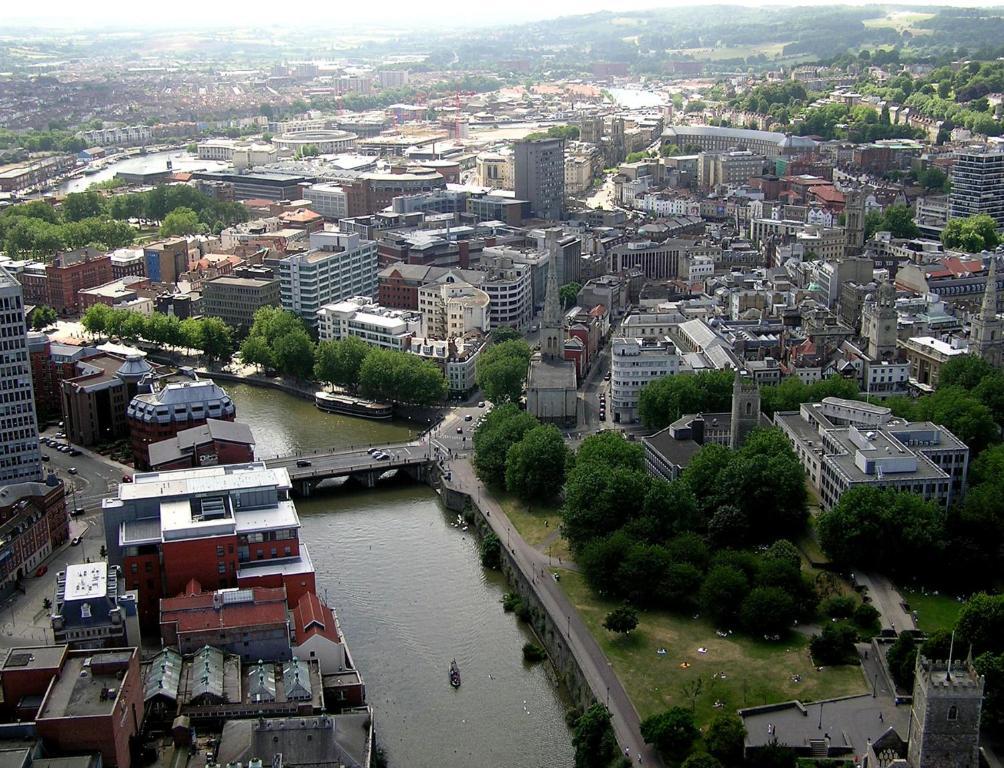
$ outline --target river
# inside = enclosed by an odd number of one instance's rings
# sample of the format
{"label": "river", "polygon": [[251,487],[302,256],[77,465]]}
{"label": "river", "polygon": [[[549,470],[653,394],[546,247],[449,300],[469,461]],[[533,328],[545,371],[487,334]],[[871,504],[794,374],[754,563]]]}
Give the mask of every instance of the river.
{"label": "river", "polygon": [[207,170],[222,170],[230,167],[229,162],[202,160],[184,150],[180,149],[134,156],[111,163],[96,173],[65,181],[56,188],[56,192],[60,194],[85,191],[91,184],[112,178],[119,171],[141,172],[165,169],[168,159],[172,164],[173,170],[184,171]]}
{"label": "river", "polygon": [[[570,733],[564,721],[564,704],[549,664],[527,665],[522,661],[522,646],[531,636],[499,603],[507,587],[501,577],[480,567],[476,537],[451,525],[452,518],[428,486],[390,483],[374,491],[334,489],[296,502],[302,523],[301,535],[310,550],[317,573],[318,588],[335,609],[357,665],[366,681],[369,700],[375,709],[378,738],[392,768],[561,768],[574,764]],[[236,404],[238,419],[252,426],[259,456],[408,438],[412,428],[406,423],[374,422],[320,413],[308,402],[283,393],[239,384],[222,383]],[[464,679],[458,691],[449,686],[446,672],[455,657]]]}

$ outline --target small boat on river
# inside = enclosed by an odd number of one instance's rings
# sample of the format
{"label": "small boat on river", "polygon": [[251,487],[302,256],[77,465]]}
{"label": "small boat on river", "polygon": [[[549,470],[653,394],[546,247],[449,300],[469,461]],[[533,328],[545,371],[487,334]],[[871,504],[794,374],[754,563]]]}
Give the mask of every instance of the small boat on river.
{"label": "small boat on river", "polygon": [[461,684],[461,678],[458,665],[455,659],[451,661],[449,676],[451,686],[455,688],[459,688]]}

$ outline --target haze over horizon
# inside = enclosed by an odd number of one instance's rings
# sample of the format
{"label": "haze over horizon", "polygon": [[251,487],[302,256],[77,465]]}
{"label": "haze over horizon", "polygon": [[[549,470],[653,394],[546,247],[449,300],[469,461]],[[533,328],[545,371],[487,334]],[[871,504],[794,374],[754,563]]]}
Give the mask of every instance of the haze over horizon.
{"label": "haze over horizon", "polygon": [[[695,0],[555,0],[544,4],[530,0],[515,0],[495,8],[454,0],[438,0],[420,5],[400,0],[383,0],[377,16],[371,6],[361,5],[334,8],[321,0],[300,0],[295,7],[295,16],[269,25],[281,28],[294,27],[306,21],[323,25],[366,23],[381,27],[401,28],[407,26],[418,29],[448,25],[452,27],[518,23],[606,11],[622,12],[663,8],[726,5],[744,5],[764,8],[782,6],[834,6],[826,0],[773,0],[767,4],[749,0],[733,0],[729,2],[702,2]],[[258,26],[255,19],[267,19],[275,5],[258,0],[244,2],[207,4],[196,0],[178,0],[169,7],[137,5],[126,0],[105,0],[95,5],[85,5],[69,0],[51,0],[42,7],[9,3],[0,6],[0,22],[56,28],[76,27],[90,30],[98,26],[117,29],[154,28],[171,29],[228,26],[242,28]],[[923,6],[1000,7],[1000,2],[974,0],[920,0],[909,4],[891,3],[909,9]],[[849,0],[836,5],[873,5],[867,0]],[[346,29],[349,35],[356,30]]]}

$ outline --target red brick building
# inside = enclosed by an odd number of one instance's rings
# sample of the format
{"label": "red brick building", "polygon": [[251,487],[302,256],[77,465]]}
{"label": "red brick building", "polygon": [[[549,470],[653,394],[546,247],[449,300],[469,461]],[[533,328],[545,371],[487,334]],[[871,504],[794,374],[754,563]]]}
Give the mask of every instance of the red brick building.
{"label": "red brick building", "polygon": [[40,421],[61,416],[61,381],[78,375],[76,363],[97,353],[93,347],[78,347],[62,344],[53,345],[48,337],[42,332],[28,332],[28,347],[32,376],[36,409]]}
{"label": "red brick building", "polygon": [[69,532],[64,485],[53,474],[46,483],[28,482],[7,485],[0,489],[0,586],[6,586],[31,574],[54,550],[67,541]]}
{"label": "red brick building", "polygon": [[19,719],[25,721],[33,721],[43,698],[52,680],[59,672],[65,662],[68,650],[66,645],[52,646],[24,647],[10,649],[4,652],[5,656],[3,664],[0,668],[0,688],[4,694],[0,708],[6,720]]}
{"label": "red brick building", "polygon": [[104,284],[112,280],[112,272],[110,255],[91,248],[86,248],[56,255],[45,268],[48,296],[47,304],[61,314],[77,314],[80,310],[78,291]]}
{"label": "red brick building", "polygon": [[69,651],[59,672],[47,690],[35,721],[36,731],[49,753],[78,754],[82,752],[100,752],[104,765],[114,768],[131,768],[130,741],[140,732],[143,718],[143,685],[140,671],[139,654],[136,648],[117,649]]}
{"label": "red brick building", "polygon": [[240,656],[244,662],[266,659],[270,661],[288,660],[292,656],[290,648],[290,626],[285,589],[254,587],[248,589],[205,591],[194,578],[187,586],[184,593],[174,597],[163,598],[160,602],[160,631],[163,645],[177,648],[183,654],[194,653],[206,645]]}
{"label": "red brick building", "polygon": [[261,462],[164,472],[137,473],[132,483],[119,485],[118,498],[104,503],[105,540],[110,562],[121,563],[127,588],[138,590],[140,619],[147,626],[158,625],[160,598],[182,594],[193,578],[207,590],[260,587],[285,588],[290,607],[307,591],[316,591],[313,566],[305,547],[299,540],[299,519],[290,496],[291,484],[286,469],[269,469]]}
{"label": "red brick building", "polygon": [[133,275],[127,275],[93,287],[83,289],[78,292],[78,301],[80,312],[85,312],[91,305],[102,304],[111,307],[143,297],[152,299],[155,294],[151,289],[150,280],[143,276]]}
{"label": "red brick building", "polygon": [[249,427],[242,423],[208,419],[204,425],[181,431],[174,437],[148,446],[150,468],[156,471],[183,469],[214,465],[247,463],[254,460],[254,437]]}

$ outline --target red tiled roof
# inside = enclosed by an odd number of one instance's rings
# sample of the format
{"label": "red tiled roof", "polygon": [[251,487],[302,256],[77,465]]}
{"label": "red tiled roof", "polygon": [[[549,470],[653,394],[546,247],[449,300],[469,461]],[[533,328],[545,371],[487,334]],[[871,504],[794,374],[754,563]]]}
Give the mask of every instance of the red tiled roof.
{"label": "red tiled roof", "polygon": [[824,202],[833,203],[845,203],[845,198],[844,194],[831,185],[820,185],[812,187],[809,194]]}
{"label": "red tiled roof", "polygon": [[245,207],[252,208],[262,208],[269,209],[274,201],[260,198],[251,198],[240,201]]}
{"label": "red tiled roof", "polygon": [[214,592],[189,592],[191,586],[198,586],[198,582],[194,580],[186,586],[186,594],[161,600],[161,624],[175,623],[179,633],[213,629],[234,628],[286,623],[287,619],[285,588],[253,587],[253,601],[240,603],[225,603],[218,608],[213,607]]}
{"label": "red tiled roof", "polygon": [[319,634],[336,643],[340,641],[333,611],[327,606],[312,592],[306,592],[300,599],[293,611],[293,616],[297,643],[301,644],[308,638],[315,634]]}

